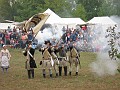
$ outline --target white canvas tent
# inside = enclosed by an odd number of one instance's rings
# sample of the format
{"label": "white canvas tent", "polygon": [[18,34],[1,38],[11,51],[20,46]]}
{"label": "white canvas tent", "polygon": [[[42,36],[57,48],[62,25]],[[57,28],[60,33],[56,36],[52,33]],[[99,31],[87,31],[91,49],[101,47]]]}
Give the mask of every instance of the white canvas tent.
{"label": "white canvas tent", "polygon": [[53,24],[62,26],[61,25],[63,26],[66,25],[73,27],[75,27],[78,23],[80,25],[85,24],[87,23],[82,20],[83,19],[77,18],[62,18],[60,17],[51,10],[49,8],[43,13],[47,13],[51,15],[50,16],[46,22],[44,23],[46,24],[50,24],[54,25]]}
{"label": "white canvas tent", "polygon": [[47,24],[55,24],[59,22],[60,22],[61,18],[62,17],[60,17],[51,10],[49,8],[43,13],[47,13],[50,14],[50,15],[46,22],[44,23]]}
{"label": "white canvas tent", "polygon": [[67,25],[72,24],[77,24],[75,25],[79,24],[81,25],[82,24],[86,24],[82,19],[78,18],[61,18],[61,20],[60,24],[69,24]]}
{"label": "white canvas tent", "polygon": [[61,21],[57,24],[60,26],[64,26],[70,28],[76,28],[76,25],[82,25],[86,24],[82,19],[78,18],[61,18]]}
{"label": "white canvas tent", "polygon": [[103,32],[106,32],[106,29],[110,28],[108,27],[112,27],[116,25],[117,25],[117,23],[113,21],[110,17],[106,16],[102,16],[104,17],[95,17],[88,21],[87,24],[91,27],[96,30],[98,30],[98,28],[101,28]]}
{"label": "white canvas tent", "polygon": [[0,23],[0,29],[3,30],[8,29],[8,25],[11,29],[12,28],[14,27],[13,23]]}
{"label": "white canvas tent", "polygon": [[90,30],[94,32],[94,33],[97,37],[96,41],[95,41],[97,46],[101,46],[100,47],[101,52],[103,50],[108,49],[108,41],[107,43],[108,39],[109,38],[105,38],[106,35],[108,35],[107,29],[116,25],[118,24],[111,19],[109,18],[111,17],[105,16],[103,17],[95,17],[91,19],[91,20],[87,22],[89,27],[90,27]]}
{"label": "white canvas tent", "polygon": [[[38,33],[36,37],[37,38],[39,43],[44,43],[45,40],[48,40],[54,37],[55,37],[55,33],[57,36],[58,32],[61,36],[62,29],[61,31],[60,28],[58,28],[56,24],[60,22],[61,18],[62,17],[60,17],[51,10],[49,8],[43,13],[48,13],[50,15],[46,22],[44,23],[47,24],[51,24],[52,26],[52,28],[48,26],[48,28],[44,28],[44,30],[43,31]],[[60,30],[60,31],[59,32],[59,30]],[[47,36],[47,37],[46,38],[46,36]]]}
{"label": "white canvas tent", "polygon": [[91,19],[91,20],[86,23],[91,24],[95,24],[108,25],[114,25],[118,23],[115,22],[107,16],[103,16],[105,17],[95,17]]}
{"label": "white canvas tent", "polygon": [[49,24],[56,25],[59,27],[65,26],[69,26],[71,28],[75,27],[77,24],[82,25],[87,23],[82,20],[83,19],[77,18],[62,18],[60,17],[51,10],[49,8],[43,13],[47,13],[51,15],[50,16],[46,22],[45,23],[45,24]]}

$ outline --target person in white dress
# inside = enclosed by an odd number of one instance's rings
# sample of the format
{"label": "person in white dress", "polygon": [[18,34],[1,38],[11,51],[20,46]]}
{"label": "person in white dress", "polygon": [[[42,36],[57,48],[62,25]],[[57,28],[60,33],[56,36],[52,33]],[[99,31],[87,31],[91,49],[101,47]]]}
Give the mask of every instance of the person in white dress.
{"label": "person in white dress", "polygon": [[7,45],[3,45],[3,47],[1,51],[0,52],[0,58],[1,66],[3,73],[8,71],[9,65],[9,63],[11,55],[9,51],[6,46]]}

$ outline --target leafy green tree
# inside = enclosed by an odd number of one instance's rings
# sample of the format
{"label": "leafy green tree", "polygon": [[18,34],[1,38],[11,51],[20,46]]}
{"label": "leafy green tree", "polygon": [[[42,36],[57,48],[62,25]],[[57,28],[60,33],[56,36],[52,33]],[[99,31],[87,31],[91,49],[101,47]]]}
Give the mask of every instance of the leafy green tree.
{"label": "leafy green tree", "polygon": [[66,3],[65,0],[45,0],[45,9],[49,8],[57,14],[62,17],[69,17],[69,14],[66,13],[70,13],[69,9],[70,11],[70,5],[67,1]]}
{"label": "leafy green tree", "polygon": [[120,16],[120,0],[113,0],[113,4],[116,12],[115,13],[115,14]]}
{"label": "leafy green tree", "polygon": [[88,20],[96,16],[98,16],[99,8],[99,6],[100,8],[104,0],[77,0],[78,5],[79,4],[82,4],[84,7],[86,11],[86,15]]}
{"label": "leafy green tree", "polygon": [[59,15],[62,16],[64,13],[63,14],[64,10],[68,9],[69,8],[65,8],[69,6],[68,3],[65,2],[65,0],[18,0],[19,3],[17,11],[17,15],[15,16],[15,20],[20,21],[24,20],[29,18],[33,15],[40,12],[42,13],[43,12],[48,8],[49,8]]}
{"label": "leafy green tree", "polygon": [[99,9],[98,15],[101,16],[105,16],[118,15],[120,16],[120,11],[119,13],[120,7],[120,0],[104,0],[104,1],[102,5]]}
{"label": "leafy green tree", "polygon": [[0,19],[2,20],[9,19],[13,19],[12,16],[11,11],[12,13],[12,9],[10,5],[10,0],[0,0]]}
{"label": "leafy green tree", "polygon": [[81,4],[79,4],[75,7],[77,8],[73,10],[72,13],[73,17],[77,17],[83,19],[84,20],[88,20],[86,18],[86,14],[87,14],[85,10],[83,5]]}
{"label": "leafy green tree", "polygon": [[113,2],[109,1],[109,2],[104,1],[104,2],[100,8],[99,9],[98,15],[101,16],[108,16],[115,15],[117,11],[117,10],[114,6]]}
{"label": "leafy green tree", "polygon": [[18,15],[14,16],[16,21],[22,21],[27,19],[34,15],[34,14],[39,13],[41,12],[42,14],[43,10],[42,7],[44,6],[41,4],[44,4],[44,1],[42,0],[18,0],[19,6],[18,4],[17,14]]}

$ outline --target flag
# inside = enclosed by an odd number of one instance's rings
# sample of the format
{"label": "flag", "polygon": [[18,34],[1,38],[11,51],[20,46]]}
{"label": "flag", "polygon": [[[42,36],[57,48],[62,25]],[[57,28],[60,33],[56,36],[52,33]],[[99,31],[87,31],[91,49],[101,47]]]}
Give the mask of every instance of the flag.
{"label": "flag", "polygon": [[50,15],[46,13],[39,13],[34,15],[30,18],[30,19],[26,21],[24,28],[26,32],[32,27],[34,27],[32,29],[35,36],[37,35],[37,34],[40,30]]}

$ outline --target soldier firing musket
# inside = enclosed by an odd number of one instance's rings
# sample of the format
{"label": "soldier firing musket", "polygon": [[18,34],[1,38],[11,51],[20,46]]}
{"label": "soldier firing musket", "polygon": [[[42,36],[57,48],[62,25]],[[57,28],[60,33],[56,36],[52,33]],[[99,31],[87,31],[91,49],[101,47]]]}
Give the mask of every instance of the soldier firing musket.
{"label": "soldier firing musket", "polygon": [[51,55],[52,51],[50,45],[51,47],[51,43],[49,41],[45,41],[45,45],[41,48],[38,50],[42,52],[42,61],[40,61],[40,65],[42,65],[43,76],[45,79],[46,75],[46,71],[45,71],[47,67],[49,70],[49,74],[51,78],[52,76],[52,66],[54,66],[54,62]]}
{"label": "soldier firing musket", "polygon": [[[38,14],[33,15],[30,19],[26,21],[23,28],[26,33],[28,33],[28,32],[32,27],[33,37],[31,41],[32,42],[33,42],[36,36],[46,21],[50,15],[42,13],[38,13]],[[31,56],[32,57],[31,53],[33,52],[27,53],[29,52],[28,50],[29,46],[29,43],[26,47],[26,50],[22,53],[26,56]],[[29,64],[30,64],[30,60],[28,61],[27,59],[28,63]],[[32,73],[33,77],[34,77],[34,76]],[[28,39],[27,41],[29,42]],[[30,74],[27,75],[29,76]],[[31,72],[27,72],[29,73]],[[32,50],[32,47],[31,48]],[[28,66],[28,65],[27,64],[27,66]]]}
{"label": "soldier firing musket", "polygon": [[67,62],[68,64],[67,55],[67,51],[65,47],[64,43],[60,43],[62,44],[58,43],[60,44],[56,46],[58,47],[56,48],[58,52],[56,53],[60,54],[58,56],[59,64],[59,68],[58,66],[59,70],[59,76],[63,75],[62,74],[62,66],[64,69],[64,75],[67,76]]}
{"label": "soldier firing musket", "polygon": [[68,47],[70,51],[70,58],[69,56],[70,62],[69,60],[70,64],[70,69],[69,74],[70,76],[72,71],[72,67],[73,63],[75,63],[76,71],[76,75],[78,75],[79,66],[79,64],[81,69],[81,65],[79,57],[80,59],[80,55],[75,46],[75,43],[73,42],[71,42]]}

